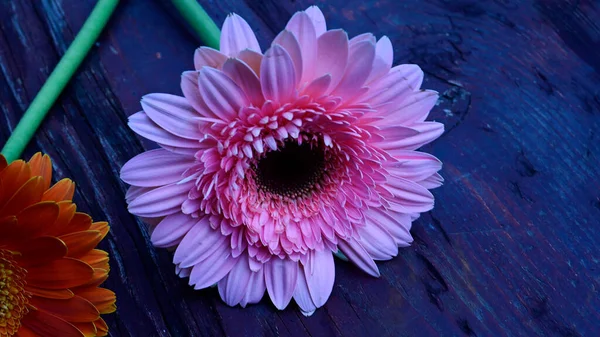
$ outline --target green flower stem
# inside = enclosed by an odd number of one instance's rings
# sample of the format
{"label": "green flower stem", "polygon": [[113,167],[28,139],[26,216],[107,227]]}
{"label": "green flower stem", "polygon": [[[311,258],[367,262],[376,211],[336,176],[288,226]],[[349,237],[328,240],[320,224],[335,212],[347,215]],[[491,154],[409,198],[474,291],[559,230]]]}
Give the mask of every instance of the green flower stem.
{"label": "green flower stem", "polygon": [[78,34],[32,102],[15,129],[2,150],[2,152],[9,163],[20,157],[24,149],[31,139],[47,113],[63,90],[97,39],[100,33],[105,26],[120,0],[99,0]]}
{"label": "green flower stem", "polygon": [[208,15],[199,3],[195,0],[171,0],[177,9],[203,42],[207,46],[215,49],[219,49],[220,35],[220,31],[216,24]]}

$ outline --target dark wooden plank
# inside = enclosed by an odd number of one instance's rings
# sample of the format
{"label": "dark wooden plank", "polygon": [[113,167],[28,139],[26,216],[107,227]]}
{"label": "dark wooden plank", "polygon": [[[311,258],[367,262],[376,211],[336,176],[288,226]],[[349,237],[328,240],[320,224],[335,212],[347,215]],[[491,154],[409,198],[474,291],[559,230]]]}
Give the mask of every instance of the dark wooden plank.
{"label": "dark wooden plank", "polygon": [[[280,313],[266,301],[245,309],[230,308],[220,302],[216,289],[194,291],[175,275],[169,251],[152,249],[145,226],[127,212],[123,199],[126,186],[117,178],[121,165],[134,155],[156,145],[140,140],[126,126],[126,117],[138,111],[140,96],[152,92],[179,93],[179,73],[192,67],[192,52],[200,44],[166,1],[130,0],[122,3],[103,35],[28,147],[26,157],[40,150],[52,155],[57,177],[71,177],[79,183],[76,198],[79,208],[112,224],[112,231],[102,248],[110,251],[112,271],[106,286],[117,292],[119,311],[107,317],[112,336],[362,336],[461,336],[539,335],[544,336],[594,336],[600,333],[599,217],[600,213],[600,53],[600,6],[596,1],[552,0],[443,1],[347,0],[318,1],[331,27],[345,28],[352,36],[366,31],[389,36],[395,47],[395,63],[417,63],[426,71],[425,87],[438,90],[443,96],[431,117],[446,124],[446,134],[425,149],[443,159],[446,184],[435,192],[436,208],[414,223],[415,245],[402,250],[396,259],[380,264],[381,279],[369,278],[344,261],[337,264],[336,285],[326,306],[307,319],[292,308]],[[86,18],[96,1],[0,1],[0,140],[2,144]],[[219,24],[230,11],[244,16],[254,27],[264,49],[293,13],[313,3],[308,1],[242,1],[201,2]]]}

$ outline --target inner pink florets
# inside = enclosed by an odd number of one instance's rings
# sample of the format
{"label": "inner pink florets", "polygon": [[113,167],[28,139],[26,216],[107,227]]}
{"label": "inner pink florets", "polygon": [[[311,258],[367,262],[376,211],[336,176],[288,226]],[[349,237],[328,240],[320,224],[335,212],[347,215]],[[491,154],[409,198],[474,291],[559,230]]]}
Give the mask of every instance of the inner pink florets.
{"label": "inner pink florets", "polygon": [[[351,111],[344,109],[337,97],[325,97],[315,100],[308,96],[301,96],[294,102],[277,107],[269,100],[260,107],[250,106],[242,108],[237,118],[230,122],[201,122],[200,129],[206,135],[205,142],[215,146],[196,152],[197,166],[186,173],[188,180],[194,179],[196,183],[182,208],[185,213],[197,216],[201,214],[222,215],[226,220],[215,217],[212,227],[220,227],[223,232],[242,231],[248,245],[260,250],[267,248],[270,255],[288,256],[297,259],[312,249],[335,248],[338,237],[346,237],[352,234],[355,227],[362,225],[364,204],[381,205],[376,187],[384,178],[380,162],[384,156],[368,146],[371,135],[368,126],[357,123],[356,106]],[[263,172],[265,160],[272,161],[271,165],[277,165],[277,158],[266,159],[273,153],[287,150],[303,153],[311,162],[306,164],[312,172],[301,172],[300,177],[309,181],[276,182],[276,175],[285,173]]]}

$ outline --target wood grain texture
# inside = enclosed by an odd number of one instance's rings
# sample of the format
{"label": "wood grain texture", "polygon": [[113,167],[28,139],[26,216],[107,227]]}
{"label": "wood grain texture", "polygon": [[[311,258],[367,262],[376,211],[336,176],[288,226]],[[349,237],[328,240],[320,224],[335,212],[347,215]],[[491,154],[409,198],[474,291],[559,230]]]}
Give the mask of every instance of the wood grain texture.
{"label": "wood grain texture", "polygon": [[[106,317],[113,336],[600,336],[600,145],[600,3],[590,0],[484,0],[404,0],[335,0],[315,2],[324,12],[330,27],[345,28],[351,36],[368,31],[389,36],[394,45],[395,63],[418,63],[426,72],[424,87],[439,90],[442,98],[430,117],[445,124],[447,133],[425,149],[443,160],[446,185],[434,191],[437,207],[413,224],[414,246],[402,250],[394,260],[379,264],[382,278],[368,277],[346,262],[336,262],[336,285],[326,306],[307,319],[294,308],[279,312],[267,300],[246,309],[229,308],[220,301],[216,290],[194,291],[175,275],[170,252],[152,248],[145,225],[127,212],[124,200],[125,185],[117,178],[121,166],[134,155],[156,145],[139,139],[126,126],[126,117],[140,110],[140,96],[153,92],[179,93],[180,72],[193,68],[192,55],[199,43],[166,0],[123,0],[101,38],[28,147],[25,158],[40,150],[52,156],[57,177],[72,177],[78,185],[75,199],[80,209],[111,223],[112,229],[102,248],[110,251],[112,271],[106,286],[118,293],[118,312]],[[95,1],[38,0],[22,1],[0,0],[0,145],[4,142],[90,12]],[[294,11],[303,9],[314,2],[303,0],[204,0],[200,1],[219,25],[230,11],[242,15],[255,29],[264,49]]]}

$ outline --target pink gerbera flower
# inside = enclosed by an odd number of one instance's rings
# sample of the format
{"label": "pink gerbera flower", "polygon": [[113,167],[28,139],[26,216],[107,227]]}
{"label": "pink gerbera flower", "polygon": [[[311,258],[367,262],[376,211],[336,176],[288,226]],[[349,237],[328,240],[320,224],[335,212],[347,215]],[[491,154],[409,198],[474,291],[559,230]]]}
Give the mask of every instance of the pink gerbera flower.
{"label": "pink gerbera flower", "polygon": [[247,23],[235,14],[228,16],[223,25],[219,51],[205,47],[199,48],[194,55],[195,71],[183,72],[181,85],[184,97],[162,94],[149,94],[142,99],[143,111],[130,116],[129,125],[136,133],[159,144],[161,148],[141,153],[123,166],[120,177],[131,186],[127,196],[130,212],[158,224],[153,229],[151,240],[158,247],[176,247],[174,257],[177,272],[199,290],[218,283],[219,294],[227,304],[244,306],[260,301],[266,289],[275,306],[283,310],[293,298],[306,315],[327,302],[334,280],[334,253],[339,251],[369,275],[380,276],[374,260],[388,260],[397,254],[398,248],[411,244],[410,224],[422,213],[433,208],[434,198],[428,190],[441,185],[440,161],[432,156],[415,150],[441,136],[443,124],[424,121],[437,99],[437,92],[420,89],[424,74],[417,65],[392,66],[393,48],[387,36],[377,40],[369,33],[349,39],[346,32],[339,29],[327,30],[324,16],[316,6],[296,13],[263,55],[254,34]]}

